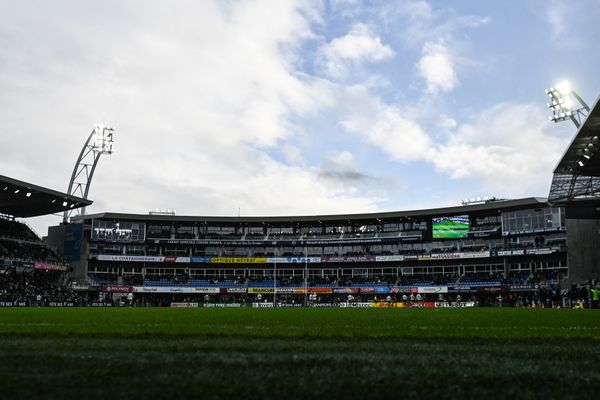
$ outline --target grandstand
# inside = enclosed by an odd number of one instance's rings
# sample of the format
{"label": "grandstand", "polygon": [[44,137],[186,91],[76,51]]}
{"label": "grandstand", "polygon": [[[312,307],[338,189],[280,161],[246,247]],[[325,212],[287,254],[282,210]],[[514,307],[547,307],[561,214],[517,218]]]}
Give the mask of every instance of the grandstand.
{"label": "grandstand", "polygon": [[349,294],[364,302],[389,297],[400,299],[404,294],[419,293],[423,299],[437,299],[439,295],[454,298],[459,295],[492,304],[498,296],[538,298],[541,287],[558,294],[571,283],[567,249],[568,233],[564,207],[552,207],[544,198],[525,198],[513,200],[489,200],[474,204],[434,209],[363,214],[263,217],[176,216],[172,215],[104,213],[74,217],[75,225],[80,227],[83,239],[78,250],[81,256],[76,265],[78,287],[94,296],[97,291],[104,292],[104,298],[116,298],[132,291],[141,304],[150,299],[166,303],[170,301],[202,300],[208,295],[212,301],[230,302],[253,301],[258,297],[271,301],[274,291],[281,301],[305,302],[307,294],[317,294],[322,302],[331,303],[344,301]]}
{"label": "grandstand", "polygon": [[79,295],[66,286],[69,276],[67,263],[24,222],[17,221],[15,217],[30,217],[55,213],[90,205],[91,201],[72,196],[8,177],[0,176],[0,306],[25,305],[76,305],[80,303]]}

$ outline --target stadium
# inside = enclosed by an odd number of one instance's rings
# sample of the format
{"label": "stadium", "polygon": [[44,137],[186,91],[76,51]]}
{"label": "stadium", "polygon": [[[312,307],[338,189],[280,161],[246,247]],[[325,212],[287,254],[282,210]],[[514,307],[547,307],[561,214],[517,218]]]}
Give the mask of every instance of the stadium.
{"label": "stadium", "polygon": [[[462,205],[445,208],[345,215],[250,217],[180,216],[171,211],[152,210],[147,214],[100,213],[84,214],[94,168],[101,154],[111,154],[113,128],[93,129],[73,172],[69,195],[2,176],[2,255],[0,261],[5,273],[28,280],[30,270],[56,271],[46,276],[60,280],[70,296],[42,296],[44,305],[57,305],[109,307],[126,305],[188,307],[278,307],[302,306],[347,307],[463,307],[484,306],[555,307],[592,306],[591,292],[600,272],[597,243],[599,220],[597,195],[600,170],[597,153],[600,107],[597,102],[578,125],[578,131],[555,170],[549,197],[512,199],[481,198],[464,201]],[[47,214],[64,211],[65,222],[50,229],[44,241],[14,218]],[[34,305],[41,300],[23,297],[18,288],[1,299],[3,306]],[[85,156],[90,153],[93,163],[92,173],[82,174]],[[549,96],[561,95],[555,89]]]}
{"label": "stadium", "polygon": [[[86,215],[87,195],[98,157],[110,151],[113,129],[95,127],[76,165],[68,194],[4,176],[0,176],[0,339],[2,398],[104,398],[112,396],[135,398],[218,398],[249,395],[265,398],[347,397],[350,392],[362,397],[433,397],[549,398],[593,395],[600,379],[597,368],[600,315],[592,294],[599,275],[599,234],[600,130],[600,106],[597,102],[583,121],[555,170],[549,198],[472,199],[459,206],[367,214],[251,217],[181,216],[170,210],[136,214],[106,212]],[[64,212],[64,222],[49,229],[48,237],[40,238],[21,218]],[[95,161],[90,164],[81,163],[87,148]],[[81,182],[82,165],[94,166]]]}

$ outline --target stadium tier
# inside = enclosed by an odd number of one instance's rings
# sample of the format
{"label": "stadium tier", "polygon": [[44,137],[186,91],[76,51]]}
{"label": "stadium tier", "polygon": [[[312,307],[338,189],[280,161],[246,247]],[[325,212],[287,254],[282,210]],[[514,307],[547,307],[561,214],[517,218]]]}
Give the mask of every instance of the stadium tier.
{"label": "stadium tier", "polygon": [[73,267],[77,290],[105,299],[120,299],[127,293],[134,293],[136,303],[149,304],[202,301],[233,302],[272,301],[274,292],[278,301],[300,303],[310,298],[329,303],[345,301],[349,298],[364,301],[387,299],[398,300],[418,295],[421,300],[441,300],[470,299],[489,304],[510,300],[524,302],[557,299],[574,283],[574,269],[569,263],[568,236],[565,208],[553,207],[540,197],[511,200],[495,200],[449,208],[365,214],[273,217],[217,217],[104,213],[74,217],[74,223],[51,228],[49,240],[64,237],[64,246],[60,250]]}

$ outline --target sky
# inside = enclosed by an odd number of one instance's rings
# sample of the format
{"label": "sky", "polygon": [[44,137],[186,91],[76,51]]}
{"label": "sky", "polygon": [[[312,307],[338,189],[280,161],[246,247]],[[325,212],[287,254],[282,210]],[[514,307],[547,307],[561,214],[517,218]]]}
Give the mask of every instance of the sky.
{"label": "sky", "polygon": [[[0,0],[0,122],[0,174],[65,192],[79,152],[95,123],[115,126],[114,154],[101,157],[90,189],[88,213],[107,212],[147,213],[149,209],[176,209],[178,215],[307,215],[406,210],[459,205],[461,199],[488,196],[503,198],[547,196],[553,170],[575,133],[573,123],[551,124],[544,89],[566,79],[587,103],[594,103],[600,91],[598,39],[600,35],[600,0],[561,1],[557,0],[449,1],[394,0],[376,1],[344,0],[152,1]],[[62,220],[58,215],[28,219],[39,234]]]}

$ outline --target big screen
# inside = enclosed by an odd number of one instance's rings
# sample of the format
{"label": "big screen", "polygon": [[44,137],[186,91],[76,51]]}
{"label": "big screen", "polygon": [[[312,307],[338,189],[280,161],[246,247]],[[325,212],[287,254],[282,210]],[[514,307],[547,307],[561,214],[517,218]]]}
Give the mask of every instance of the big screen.
{"label": "big screen", "polygon": [[459,239],[467,236],[469,229],[469,218],[465,215],[460,216],[442,217],[432,219],[432,223],[433,239]]}

